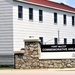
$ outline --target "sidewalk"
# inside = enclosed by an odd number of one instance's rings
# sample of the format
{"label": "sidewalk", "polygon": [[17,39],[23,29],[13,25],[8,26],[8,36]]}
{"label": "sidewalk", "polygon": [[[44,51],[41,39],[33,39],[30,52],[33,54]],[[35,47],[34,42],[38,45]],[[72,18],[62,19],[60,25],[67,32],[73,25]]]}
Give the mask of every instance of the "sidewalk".
{"label": "sidewalk", "polygon": [[75,68],[65,68],[61,69],[47,69],[49,70],[53,71],[51,70],[56,71],[75,71]]}
{"label": "sidewalk", "polygon": [[21,69],[23,70],[18,69],[14,69],[6,70],[0,70],[0,75],[75,75],[75,68],[70,69],[72,68],[69,69],[69,68],[66,69],[31,69],[25,70]]}

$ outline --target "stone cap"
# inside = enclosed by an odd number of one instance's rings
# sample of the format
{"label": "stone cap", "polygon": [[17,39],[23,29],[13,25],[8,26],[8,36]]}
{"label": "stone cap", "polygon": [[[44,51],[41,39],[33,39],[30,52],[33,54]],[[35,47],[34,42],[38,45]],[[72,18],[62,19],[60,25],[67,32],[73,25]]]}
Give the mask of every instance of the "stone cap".
{"label": "stone cap", "polygon": [[26,52],[22,50],[23,51],[14,51],[14,54],[24,54]]}
{"label": "stone cap", "polygon": [[26,42],[40,42],[40,39],[36,39],[30,38],[28,39],[23,40]]}

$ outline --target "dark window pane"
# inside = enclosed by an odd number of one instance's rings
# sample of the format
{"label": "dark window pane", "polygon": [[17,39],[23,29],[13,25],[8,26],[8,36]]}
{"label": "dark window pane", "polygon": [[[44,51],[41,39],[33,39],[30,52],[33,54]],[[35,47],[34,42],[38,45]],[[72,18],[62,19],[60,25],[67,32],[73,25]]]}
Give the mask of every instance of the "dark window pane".
{"label": "dark window pane", "polygon": [[74,27],[74,16],[72,16],[72,24]]}
{"label": "dark window pane", "polygon": [[57,23],[57,19],[54,19],[54,23]]}
{"label": "dark window pane", "polygon": [[54,23],[57,23],[57,13],[54,13]]}
{"label": "dark window pane", "polygon": [[63,15],[64,23],[66,26],[66,15]]}
{"label": "dark window pane", "polygon": [[29,15],[29,19],[32,20],[33,20],[33,16],[31,15]]}
{"label": "dark window pane", "polygon": [[54,38],[54,43],[57,44],[58,44],[58,39],[56,38]]}
{"label": "dark window pane", "polygon": [[22,6],[18,6],[18,18],[23,18],[23,7]]}
{"label": "dark window pane", "polygon": [[41,39],[41,44],[43,44],[43,37],[39,37],[40,41]]}
{"label": "dark window pane", "polygon": [[33,8],[29,8],[29,20],[33,20]]}
{"label": "dark window pane", "polygon": [[72,44],[74,44],[74,39],[72,39]]}
{"label": "dark window pane", "polygon": [[39,10],[39,21],[43,21],[43,11],[41,10]]}
{"label": "dark window pane", "polygon": [[22,13],[19,13],[18,17],[21,18],[22,18]]}
{"label": "dark window pane", "polygon": [[72,39],[72,44],[75,44],[75,39]]}
{"label": "dark window pane", "polygon": [[39,10],[39,15],[42,15],[42,10]]}
{"label": "dark window pane", "polygon": [[33,14],[33,8],[29,8],[29,14]]}
{"label": "dark window pane", "polygon": [[39,21],[42,21],[43,20],[41,15],[40,17],[39,15]]}
{"label": "dark window pane", "polygon": [[19,12],[22,12],[22,6],[18,6],[19,8]]}
{"label": "dark window pane", "polygon": [[67,40],[68,39],[64,38],[64,44],[67,44]]}

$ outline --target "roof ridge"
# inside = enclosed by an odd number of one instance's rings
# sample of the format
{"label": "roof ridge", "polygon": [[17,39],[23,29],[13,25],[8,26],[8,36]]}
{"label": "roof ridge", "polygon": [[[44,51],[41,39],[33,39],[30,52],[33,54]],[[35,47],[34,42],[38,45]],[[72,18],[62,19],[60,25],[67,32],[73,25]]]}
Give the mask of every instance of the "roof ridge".
{"label": "roof ridge", "polygon": [[65,4],[61,2],[61,3],[59,4],[64,5],[68,7],[73,8],[75,9],[75,8],[67,4]]}
{"label": "roof ridge", "polygon": [[68,11],[73,12],[75,12],[75,8],[63,3],[60,3],[49,0],[15,0],[18,1],[25,1],[38,4],[48,6],[59,9]]}

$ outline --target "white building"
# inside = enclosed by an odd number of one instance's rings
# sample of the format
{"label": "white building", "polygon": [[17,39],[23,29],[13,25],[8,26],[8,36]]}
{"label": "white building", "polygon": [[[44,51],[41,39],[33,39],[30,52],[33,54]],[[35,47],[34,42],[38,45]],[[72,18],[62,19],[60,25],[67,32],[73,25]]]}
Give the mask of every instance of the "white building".
{"label": "white building", "polygon": [[[14,51],[17,51],[21,49],[22,48],[24,48],[24,41],[22,41],[26,38],[40,38],[42,40],[43,44],[58,44],[56,43],[63,44],[75,44],[75,8],[69,6],[62,3],[59,4],[59,3],[52,2],[47,0],[0,0],[0,56],[3,56],[1,57],[0,58],[0,64],[13,64],[14,62],[14,57],[13,59]],[[7,57],[9,56],[10,58]],[[6,61],[5,59],[6,56]],[[4,55],[4,59],[3,57]]]}

